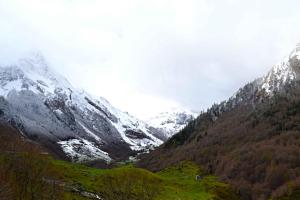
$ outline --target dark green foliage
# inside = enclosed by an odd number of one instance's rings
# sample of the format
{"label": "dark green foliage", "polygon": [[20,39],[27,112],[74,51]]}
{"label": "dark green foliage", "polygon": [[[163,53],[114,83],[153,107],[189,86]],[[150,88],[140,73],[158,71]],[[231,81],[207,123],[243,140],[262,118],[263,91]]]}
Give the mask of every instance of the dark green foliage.
{"label": "dark green foliage", "polygon": [[166,142],[165,147],[175,147],[179,145],[183,145],[184,143],[189,137],[194,130],[195,128],[195,121],[192,121],[182,130],[177,134],[175,135]]}
{"label": "dark green foliage", "polygon": [[213,121],[211,117],[211,116],[206,113],[203,113],[196,119],[188,123],[188,125],[178,133],[176,134],[167,141],[164,145],[165,148],[176,147],[184,144],[186,141],[191,140],[195,137],[193,134],[196,130],[200,132],[200,134],[198,134],[197,138],[199,141],[202,137],[203,136],[207,136],[207,129]]}

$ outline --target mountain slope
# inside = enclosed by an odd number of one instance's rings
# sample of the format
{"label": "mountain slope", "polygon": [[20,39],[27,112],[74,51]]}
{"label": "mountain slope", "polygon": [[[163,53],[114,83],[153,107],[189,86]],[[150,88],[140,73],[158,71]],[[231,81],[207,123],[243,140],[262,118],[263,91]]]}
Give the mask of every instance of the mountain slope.
{"label": "mountain slope", "polygon": [[159,137],[161,133],[143,122],[115,108],[107,101],[103,98],[99,98],[93,97],[85,92],[75,88],[63,77],[49,68],[44,58],[39,54],[35,54],[30,57],[22,60],[16,65],[0,67],[0,100],[1,120],[8,122],[18,128],[23,134],[36,141],[38,141],[57,154],[61,155],[65,154],[74,161],[83,161],[99,159],[109,162],[116,159],[127,159],[130,155],[134,155],[140,151],[144,151],[159,145],[163,142]]}
{"label": "mountain slope", "polygon": [[281,62],[272,67],[266,76],[257,79],[247,84],[241,88],[231,97],[229,99],[218,104],[213,105],[208,111],[215,119],[221,114],[226,111],[230,110],[240,105],[250,105],[254,106],[255,104],[260,103],[265,100],[271,97],[275,94],[279,92],[287,85],[291,83],[291,82],[300,78],[300,67],[299,69],[300,61],[300,44],[298,44],[294,50]]}
{"label": "mountain slope", "polygon": [[139,165],[155,171],[167,167],[184,160],[191,160],[196,162],[209,172],[217,175],[234,186],[242,199],[249,200],[276,198],[287,196],[293,192],[300,190],[300,158],[300,108],[300,84],[299,80],[300,58],[300,50],[298,46],[285,61],[273,67],[267,75],[248,84],[242,88],[232,97],[220,104],[214,105],[204,113],[160,147],[148,155],[144,155]]}
{"label": "mountain slope", "polygon": [[169,138],[180,131],[181,130],[191,121],[196,118],[197,114],[193,113],[189,111],[177,108],[175,108],[170,110],[160,113],[154,117],[148,118],[150,119],[145,120],[147,124],[160,130],[164,135],[166,139]]}

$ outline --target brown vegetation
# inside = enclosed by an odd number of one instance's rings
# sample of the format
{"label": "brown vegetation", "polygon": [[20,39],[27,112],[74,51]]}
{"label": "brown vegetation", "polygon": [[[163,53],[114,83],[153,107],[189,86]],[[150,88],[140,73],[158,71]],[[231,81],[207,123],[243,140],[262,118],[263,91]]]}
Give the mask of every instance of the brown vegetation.
{"label": "brown vegetation", "polygon": [[143,158],[139,165],[154,171],[159,170],[183,160],[191,160],[206,168],[208,172],[216,174],[223,180],[227,181],[232,184],[243,200],[262,200],[270,198],[278,198],[290,195],[300,189],[300,86],[297,84],[271,99],[254,107],[253,105],[241,106],[224,113],[215,121],[207,113],[203,113],[197,120],[189,124],[189,126],[172,138],[164,145]]}
{"label": "brown vegetation", "polygon": [[52,166],[42,149],[38,146],[26,140],[22,137],[13,129],[7,126],[1,124],[0,127],[0,199],[7,200],[56,200],[61,199],[61,189],[57,181],[60,177],[59,173]]}

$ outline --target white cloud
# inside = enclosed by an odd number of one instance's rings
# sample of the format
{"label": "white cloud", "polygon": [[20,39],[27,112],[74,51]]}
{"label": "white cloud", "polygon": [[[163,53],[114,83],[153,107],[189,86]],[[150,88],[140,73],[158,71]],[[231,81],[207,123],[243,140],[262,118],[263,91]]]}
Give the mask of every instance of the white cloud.
{"label": "white cloud", "polygon": [[151,1],[131,0],[109,0],[0,0],[0,63],[7,64],[20,57],[26,52],[35,49],[42,51],[56,69],[67,76],[76,86],[84,88],[95,95],[100,95],[105,97],[118,107],[140,116],[159,111],[176,105],[198,110],[205,108],[214,102],[224,99],[233,93],[241,85],[266,72],[274,62],[279,61],[300,39],[300,28],[298,24],[300,17],[298,10],[299,2],[295,0],[279,1],[237,0],[155,0]]}

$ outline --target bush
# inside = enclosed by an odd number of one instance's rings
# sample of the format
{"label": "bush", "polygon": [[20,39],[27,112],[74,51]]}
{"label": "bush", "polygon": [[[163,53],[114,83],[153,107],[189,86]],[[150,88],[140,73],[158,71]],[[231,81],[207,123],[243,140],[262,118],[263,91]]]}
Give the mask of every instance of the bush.
{"label": "bush", "polygon": [[101,192],[104,199],[109,200],[129,200],[127,199],[134,200],[150,200],[159,194],[158,191],[160,191],[160,179],[156,177],[152,174],[143,170],[133,169],[128,168],[122,169],[122,168],[116,170],[112,173],[105,174],[99,177],[101,183],[98,187]]}

